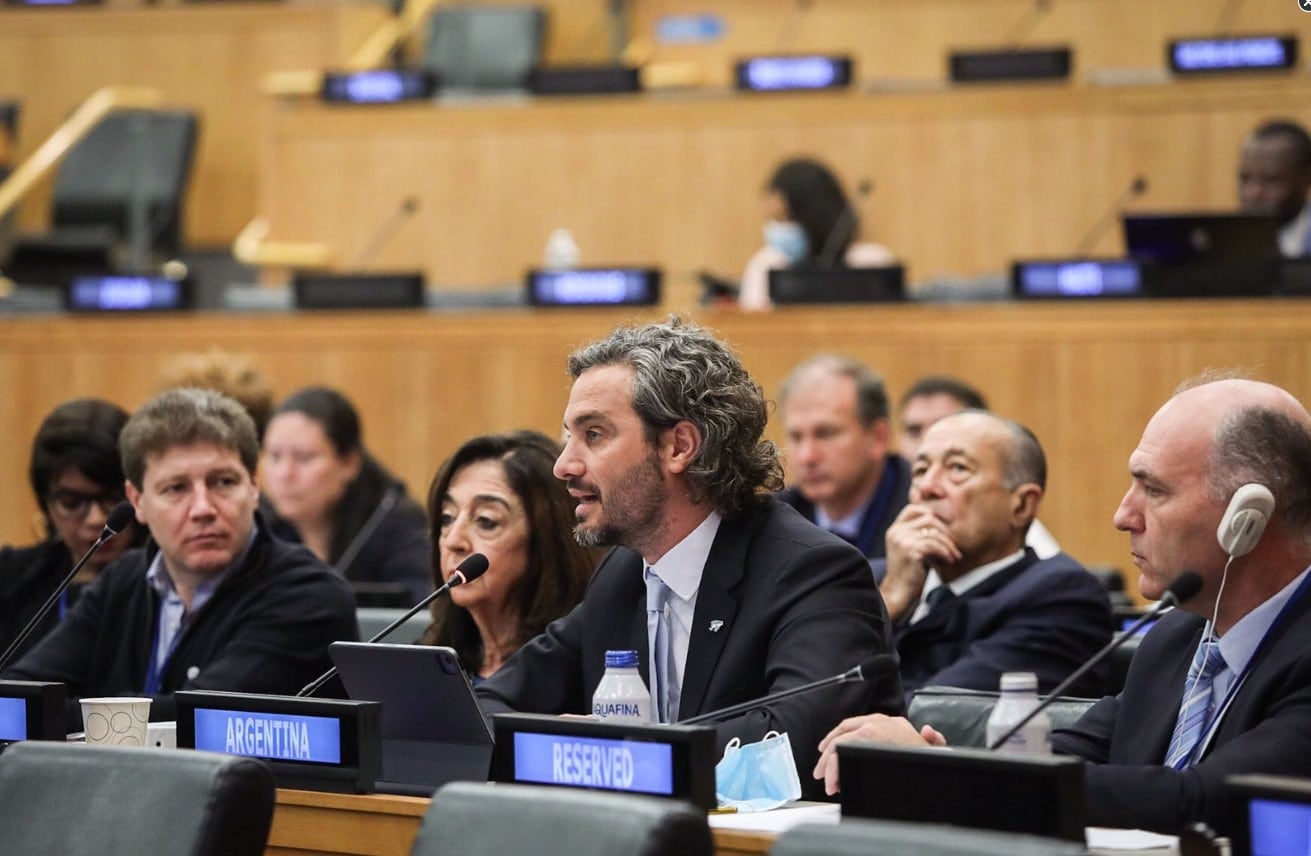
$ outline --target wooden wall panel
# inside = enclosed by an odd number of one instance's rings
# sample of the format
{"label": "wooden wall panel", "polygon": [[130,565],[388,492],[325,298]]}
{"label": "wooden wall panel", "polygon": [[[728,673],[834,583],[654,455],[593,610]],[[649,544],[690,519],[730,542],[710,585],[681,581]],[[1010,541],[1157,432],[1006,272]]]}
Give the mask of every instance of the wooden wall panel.
{"label": "wooden wall panel", "polygon": [[[702,312],[699,318],[730,341],[771,398],[792,366],[819,351],[837,351],[862,359],[883,373],[894,397],[924,373],[956,373],[985,391],[993,408],[1033,427],[1049,454],[1051,478],[1041,517],[1073,554],[1088,562],[1127,566],[1127,539],[1111,527],[1111,515],[1128,484],[1126,460],[1147,420],[1180,380],[1209,367],[1245,367],[1311,401],[1311,302],[1268,300],[1039,305],[951,304],[797,310],[752,316],[729,312]],[[132,409],[155,392],[162,368],[178,352],[214,347],[249,356],[264,369],[280,396],[309,383],[335,384],[353,398],[364,414],[366,443],[422,497],[437,466],[460,442],[475,434],[524,427],[557,433],[569,386],[562,364],[570,350],[635,317],[658,318],[661,313],[508,311],[503,313],[264,315],[210,315],[145,319],[0,318],[0,386],[7,394],[0,416],[0,471],[7,475],[0,493],[0,544],[26,540],[35,508],[25,486],[28,444],[42,416],[67,397],[98,394]],[[783,439],[776,417],[768,429],[773,440]]]}

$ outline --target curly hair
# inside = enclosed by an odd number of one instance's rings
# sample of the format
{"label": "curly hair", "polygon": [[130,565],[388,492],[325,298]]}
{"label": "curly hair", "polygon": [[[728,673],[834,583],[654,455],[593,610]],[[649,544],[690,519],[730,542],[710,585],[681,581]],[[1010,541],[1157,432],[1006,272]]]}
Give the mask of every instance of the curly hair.
{"label": "curly hair", "polygon": [[707,329],[673,315],[664,323],[617,328],[607,337],[573,352],[566,366],[574,381],[589,369],[610,365],[628,366],[634,373],[632,406],[644,424],[648,442],[653,445],[660,432],[686,420],[699,431],[702,443],[686,473],[692,501],[707,501],[726,518],[738,514],[764,492],[780,490],[784,482],[776,445],[761,439],[769,416],[762,388],[753,381],[737,357]]}

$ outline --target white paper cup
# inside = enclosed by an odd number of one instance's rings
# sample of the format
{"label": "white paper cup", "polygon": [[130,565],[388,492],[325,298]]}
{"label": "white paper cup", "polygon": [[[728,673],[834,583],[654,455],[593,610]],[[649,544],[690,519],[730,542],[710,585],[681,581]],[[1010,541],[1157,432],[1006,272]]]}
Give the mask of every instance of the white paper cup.
{"label": "white paper cup", "polygon": [[87,744],[134,746],[147,746],[148,719],[151,699],[130,697],[81,698],[85,737]]}

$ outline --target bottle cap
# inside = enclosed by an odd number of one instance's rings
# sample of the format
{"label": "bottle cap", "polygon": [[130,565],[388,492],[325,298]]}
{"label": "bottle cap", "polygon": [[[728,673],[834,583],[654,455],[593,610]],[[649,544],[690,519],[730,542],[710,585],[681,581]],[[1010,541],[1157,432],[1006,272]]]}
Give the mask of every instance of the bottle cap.
{"label": "bottle cap", "polygon": [[1002,675],[1000,683],[1000,688],[1002,692],[1027,690],[1036,692],[1038,684],[1036,674],[1032,672],[1009,672]]}
{"label": "bottle cap", "polygon": [[634,650],[613,650],[605,652],[605,664],[606,668],[638,668],[638,652]]}

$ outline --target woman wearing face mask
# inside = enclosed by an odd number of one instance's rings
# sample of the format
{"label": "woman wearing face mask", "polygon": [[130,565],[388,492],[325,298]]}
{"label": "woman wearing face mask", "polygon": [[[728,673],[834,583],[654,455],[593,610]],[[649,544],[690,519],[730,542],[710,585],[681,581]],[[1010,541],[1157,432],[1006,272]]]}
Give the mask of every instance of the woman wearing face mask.
{"label": "woman wearing face mask", "polygon": [[322,387],[309,387],[293,393],[276,408],[265,431],[260,483],[278,516],[271,530],[280,537],[301,542],[355,584],[397,583],[405,588],[405,597],[413,603],[432,590],[428,564],[427,524],[422,508],[406,494],[405,487],[364,449],[359,417],[353,405],[340,392]]}
{"label": "woman wearing face mask", "polygon": [[877,267],[895,263],[894,255],[883,245],[855,241],[859,231],[859,219],[834,175],[822,164],[812,159],[798,158],[786,161],[776,169],[766,188],[766,222],[763,229],[765,244],[748,262],[742,277],[739,294],[740,307],[749,310],[765,310],[772,307],[768,292],[768,270],[811,264],[856,267]]}
{"label": "woman wearing face mask", "polygon": [[547,436],[529,430],[474,438],[461,446],[435,475],[429,497],[435,583],[445,583],[459,564],[472,553],[484,553],[489,563],[487,572],[467,585],[456,587],[432,604],[433,621],[420,642],[454,648],[468,674],[476,682],[493,674],[519,647],[576,606],[604,550],[582,548],[572,537],[575,503],[562,483],[551,472],[561,449]]}
{"label": "woman wearing face mask", "polygon": [[[110,511],[124,499],[124,477],[118,449],[118,437],[129,415],[113,403],[97,399],[78,399],[61,404],[44,419],[34,439],[29,469],[30,483],[42,515],[43,542],[27,548],[0,548],[0,650],[6,649],[100,535]],[[20,651],[26,651],[57,625],[83,585],[93,580],[108,563],[144,539],[144,529],[134,523],[105,543],[81,570],[73,586],[28,637]]]}

